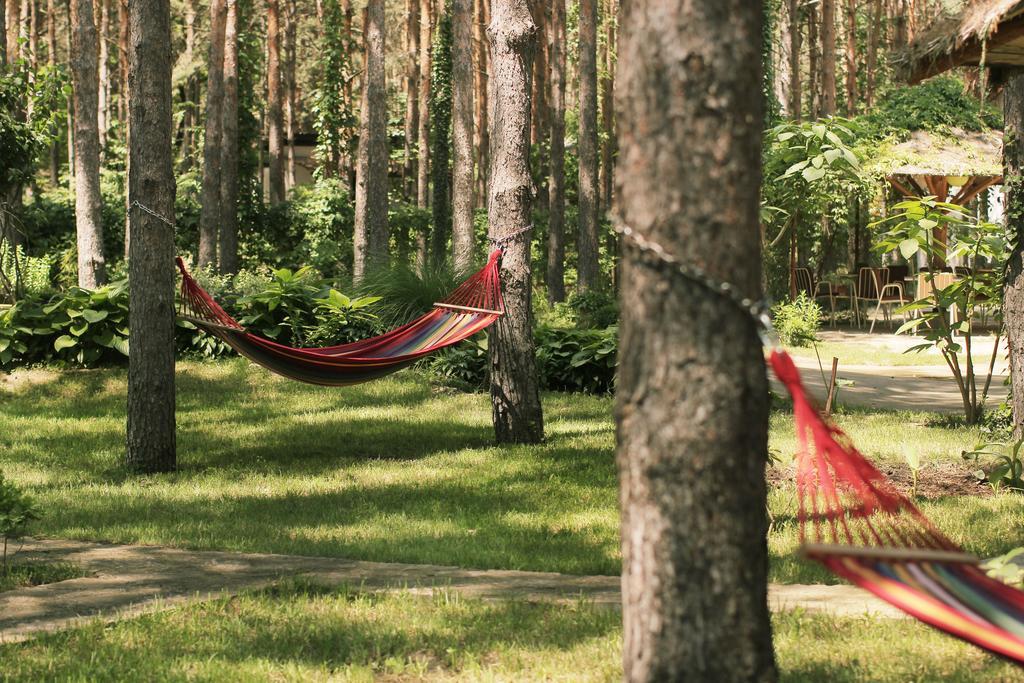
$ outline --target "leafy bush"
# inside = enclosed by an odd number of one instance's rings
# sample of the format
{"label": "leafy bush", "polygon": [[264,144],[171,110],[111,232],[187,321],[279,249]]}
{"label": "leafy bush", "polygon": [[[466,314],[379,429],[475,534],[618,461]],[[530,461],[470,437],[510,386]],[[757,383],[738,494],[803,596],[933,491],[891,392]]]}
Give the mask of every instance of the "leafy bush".
{"label": "leafy bush", "polygon": [[[12,248],[0,242],[0,300],[7,294],[16,294],[20,296],[38,296],[52,292],[53,288],[51,278],[54,262],[54,257],[47,255],[36,257],[26,255],[21,245]],[[9,287],[12,292],[4,292]]]}
{"label": "leafy bush", "polygon": [[1002,116],[997,108],[987,103],[981,108],[977,99],[965,89],[963,81],[954,75],[934,77],[918,85],[898,87],[884,93],[870,113],[863,117],[864,121],[881,133],[958,128],[970,131],[978,131],[984,128],[1002,129]]}
{"label": "leafy bush", "polygon": [[348,264],[352,263],[353,247],[351,238],[354,228],[354,208],[345,183],[339,179],[319,179],[314,185],[297,187],[293,193],[288,218],[300,232],[301,238],[290,256],[291,263],[312,267],[330,277],[335,277],[348,272]]}
{"label": "leafy bush", "polygon": [[987,462],[987,472],[984,467],[974,472],[979,481],[986,481],[995,491],[1003,487],[1020,492],[1024,492],[1024,460],[1021,450],[1024,445],[1024,439],[1008,442],[990,442],[977,445],[974,450],[963,452],[962,457],[980,464],[984,458]]}
{"label": "leafy bush", "polygon": [[568,299],[567,303],[574,315],[576,326],[582,328],[605,328],[617,324],[619,315],[618,303],[613,292],[594,290],[586,292],[572,294]]}
{"label": "leafy bush", "polygon": [[486,335],[481,334],[453,347],[445,349],[429,357],[424,365],[432,374],[443,382],[461,389],[472,391],[482,390],[486,387],[488,370],[488,344]]}
{"label": "leafy bush", "polygon": [[16,540],[24,535],[29,524],[39,518],[39,510],[34,500],[11,481],[7,480],[0,471],[0,539],[2,539],[2,564],[5,575],[8,569],[8,545],[11,540]]}
{"label": "leafy bush", "polygon": [[822,313],[821,307],[812,299],[801,293],[796,300],[776,304],[772,309],[772,317],[773,325],[782,342],[787,345],[800,347],[809,345],[817,340],[817,333],[820,328]]}
{"label": "leafy bush", "polygon": [[443,300],[460,284],[461,278],[447,265],[436,267],[428,267],[422,275],[416,272],[411,265],[399,264],[388,268],[377,268],[367,273],[359,288],[360,295],[376,295],[383,301],[378,307],[377,313],[385,326],[392,327],[403,324],[428,311],[434,303]]}

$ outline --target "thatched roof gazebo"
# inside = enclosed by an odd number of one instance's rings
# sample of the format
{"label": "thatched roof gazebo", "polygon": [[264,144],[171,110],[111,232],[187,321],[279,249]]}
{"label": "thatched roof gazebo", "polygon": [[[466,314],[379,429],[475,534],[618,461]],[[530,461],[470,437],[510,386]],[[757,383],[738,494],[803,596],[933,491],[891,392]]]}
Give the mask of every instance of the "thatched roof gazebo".
{"label": "thatched roof gazebo", "polygon": [[999,67],[1024,67],[1024,0],[971,0],[959,13],[942,15],[901,54],[895,57],[894,62],[898,70],[908,82],[915,83],[958,66],[978,66],[984,64],[995,69],[994,75],[999,78]]}

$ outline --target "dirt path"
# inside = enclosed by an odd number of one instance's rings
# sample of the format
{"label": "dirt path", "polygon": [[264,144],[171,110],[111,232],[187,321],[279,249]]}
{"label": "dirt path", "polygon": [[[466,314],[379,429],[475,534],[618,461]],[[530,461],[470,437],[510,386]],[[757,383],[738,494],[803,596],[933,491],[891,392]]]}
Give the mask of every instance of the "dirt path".
{"label": "dirt path", "polygon": [[[452,567],[356,561],[330,558],[183,550],[152,546],[115,545],[68,540],[30,540],[24,546],[21,557],[73,562],[89,573],[88,577],[0,593],[0,643],[20,642],[43,632],[54,631],[97,618],[112,621],[192,601],[268,586],[280,579],[301,576],[330,585],[347,585],[369,590],[407,590],[428,595],[437,589],[454,590],[468,597],[489,600],[518,599],[532,601],[574,602],[582,598],[594,604],[615,608],[620,604],[618,576],[577,576],[553,573],[493,570],[469,570]],[[898,611],[862,590],[851,586],[797,585],[771,585],[769,599],[773,610],[802,609],[841,615],[875,614],[888,617],[903,616]]]}

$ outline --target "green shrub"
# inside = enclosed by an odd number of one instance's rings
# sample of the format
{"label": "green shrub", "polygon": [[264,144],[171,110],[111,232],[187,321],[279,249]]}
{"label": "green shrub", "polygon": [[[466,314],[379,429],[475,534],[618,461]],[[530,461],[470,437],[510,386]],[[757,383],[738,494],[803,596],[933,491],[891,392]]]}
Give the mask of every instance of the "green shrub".
{"label": "green shrub", "polygon": [[376,310],[383,324],[388,327],[394,327],[405,323],[430,310],[435,302],[443,301],[461,282],[461,277],[447,264],[437,267],[428,267],[423,274],[419,274],[411,265],[398,264],[388,268],[376,268],[367,273],[358,290],[364,296],[373,295],[382,299]]}
{"label": "green shrub", "polygon": [[332,279],[348,273],[353,256],[352,236],[354,228],[354,208],[345,183],[339,179],[318,179],[313,185],[297,187],[293,192],[288,214],[292,229],[301,237],[289,257],[292,264],[312,267]]}
{"label": "green shrub", "polygon": [[18,296],[38,296],[53,292],[53,285],[51,277],[55,260],[53,256],[47,255],[36,257],[26,255],[24,249],[21,245],[12,248],[8,245],[0,244],[0,298],[3,298],[5,286],[10,285]]}
{"label": "green shrub", "polygon": [[822,313],[820,306],[812,299],[802,293],[793,301],[781,302],[772,307],[772,319],[773,325],[781,341],[787,345],[800,347],[807,346],[818,340],[817,333],[820,328]]}
{"label": "green shrub", "polygon": [[10,541],[18,539],[24,535],[29,524],[39,518],[39,510],[34,500],[20,489],[14,482],[7,480],[0,471],[0,540],[2,540],[2,563],[4,574],[8,569],[8,545]]}
{"label": "green shrub", "polygon": [[616,324],[619,317],[618,302],[613,292],[600,290],[593,290],[587,292],[571,294],[567,302],[568,306],[574,313],[575,323],[577,327],[589,329],[596,328],[606,328]]}
{"label": "green shrub", "polygon": [[488,372],[488,339],[486,335],[480,334],[460,344],[443,350],[429,357],[425,364],[426,368],[437,378],[446,384],[468,391],[478,391],[486,389]]}

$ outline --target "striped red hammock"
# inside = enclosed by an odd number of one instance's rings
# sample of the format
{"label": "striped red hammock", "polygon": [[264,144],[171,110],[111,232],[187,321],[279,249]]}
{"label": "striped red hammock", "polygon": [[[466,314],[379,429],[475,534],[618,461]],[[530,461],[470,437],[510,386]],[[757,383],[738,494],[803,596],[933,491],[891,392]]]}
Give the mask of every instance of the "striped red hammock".
{"label": "striped red hammock", "polygon": [[775,351],[770,360],[775,373],[791,394],[798,440],[797,484],[802,552],[844,579],[864,588],[925,623],[1002,656],[1024,664],[1024,593],[986,575],[976,558],[965,553],[930,522],[917,507],[857,450],[840,428],[825,422],[807,397],[797,369],[788,353]]}
{"label": "striped red hammock", "polygon": [[443,301],[436,303],[431,311],[403,326],[379,336],[343,345],[321,348],[293,348],[248,332],[218,304],[191,276],[179,257],[177,263],[182,276],[181,298],[182,306],[179,316],[221,339],[241,355],[269,370],[290,379],[324,386],[346,386],[379,378],[408,366],[424,356],[467,339],[488,327],[504,314],[499,275],[501,250],[494,250],[484,267],[465,281]]}

